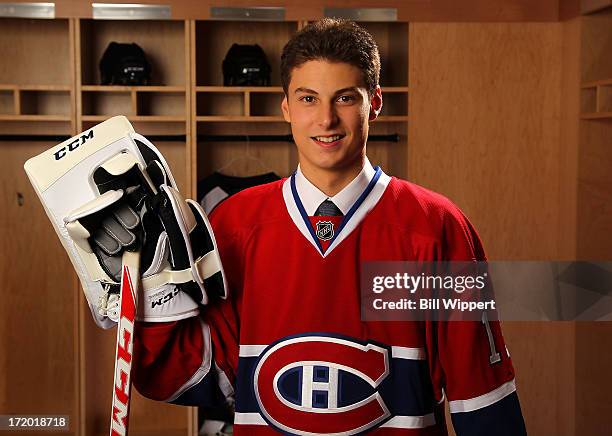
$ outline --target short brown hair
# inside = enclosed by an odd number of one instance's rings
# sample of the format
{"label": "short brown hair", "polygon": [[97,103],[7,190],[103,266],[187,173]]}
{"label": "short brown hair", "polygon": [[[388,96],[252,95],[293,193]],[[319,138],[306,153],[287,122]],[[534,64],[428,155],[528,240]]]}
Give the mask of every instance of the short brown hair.
{"label": "short brown hair", "polygon": [[332,62],[343,62],[355,66],[362,72],[364,81],[370,95],[372,96],[379,82],[380,70],[380,59],[377,45],[370,33],[352,21],[341,19],[324,18],[308,25],[294,35],[283,48],[281,59],[281,81],[285,94],[288,94],[288,89],[291,78],[292,70],[310,60],[326,60]]}

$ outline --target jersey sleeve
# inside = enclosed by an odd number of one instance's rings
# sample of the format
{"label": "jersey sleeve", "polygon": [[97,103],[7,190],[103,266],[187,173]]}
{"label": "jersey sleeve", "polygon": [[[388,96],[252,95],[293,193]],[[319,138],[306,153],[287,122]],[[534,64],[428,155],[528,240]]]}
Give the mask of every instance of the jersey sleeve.
{"label": "jersey sleeve", "polygon": [[[507,435],[518,436],[526,434],[525,427],[516,390],[514,369],[502,335],[500,323],[496,321],[488,321],[485,314],[481,321],[463,321],[429,322],[427,330],[428,357],[435,395],[441,403],[446,398],[448,402],[452,420],[457,435]],[[443,222],[443,261],[485,261],[486,257],[480,240],[474,228],[460,211],[455,208],[445,215]]]}
{"label": "jersey sleeve", "polygon": [[225,231],[221,214],[213,212],[211,221],[225,273],[228,286],[228,296],[226,300],[216,300],[201,308],[201,315],[174,322],[162,323],[137,323],[135,339],[134,385],[141,394],[151,399],[184,405],[209,407],[233,401],[235,376],[237,368],[239,344],[239,312],[241,296],[242,265],[235,262],[243,257],[239,255],[241,249],[237,234]]}

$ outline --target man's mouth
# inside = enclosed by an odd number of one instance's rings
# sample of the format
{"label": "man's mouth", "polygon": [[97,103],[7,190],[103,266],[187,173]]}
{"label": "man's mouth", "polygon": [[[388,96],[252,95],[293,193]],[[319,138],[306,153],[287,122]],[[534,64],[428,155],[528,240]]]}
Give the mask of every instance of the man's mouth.
{"label": "man's mouth", "polygon": [[327,146],[329,146],[334,145],[344,137],[346,135],[335,134],[337,135],[319,136],[315,136],[311,138],[322,145]]}

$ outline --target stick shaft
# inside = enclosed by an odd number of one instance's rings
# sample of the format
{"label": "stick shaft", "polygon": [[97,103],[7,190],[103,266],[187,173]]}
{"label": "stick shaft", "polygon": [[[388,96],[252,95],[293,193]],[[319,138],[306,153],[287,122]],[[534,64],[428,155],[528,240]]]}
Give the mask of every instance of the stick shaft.
{"label": "stick shaft", "polygon": [[126,436],[128,431],[130,396],[131,392],[131,374],[133,359],[133,341],[139,282],[139,266],[140,256],[139,252],[131,252],[125,251],[122,258],[122,272],[120,292],[120,315],[117,330],[114,379],[111,415],[110,436]]}

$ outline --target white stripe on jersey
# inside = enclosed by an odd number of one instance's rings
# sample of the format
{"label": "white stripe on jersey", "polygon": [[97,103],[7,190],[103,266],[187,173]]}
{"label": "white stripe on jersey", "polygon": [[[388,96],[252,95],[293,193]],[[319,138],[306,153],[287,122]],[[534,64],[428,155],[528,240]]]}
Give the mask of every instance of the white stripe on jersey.
{"label": "white stripe on jersey", "polygon": [[244,413],[236,412],[234,416],[234,424],[245,425],[263,425],[267,426],[268,425],[264,419],[263,419],[259,413]]}
{"label": "white stripe on jersey", "polygon": [[[392,346],[392,358],[415,360],[426,360],[425,348],[417,348],[396,346]],[[244,345],[240,345],[239,353],[239,357],[258,357],[269,345]]]}
{"label": "white stripe on jersey", "polygon": [[[379,427],[384,428],[415,429],[424,428],[430,426],[435,425],[435,418],[433,413],[422,416],[395,416],[387,422]],[[245,413],[235,412],[234,424],[241,425],[251,425],[266,426],[268,425],[259,413]]]}
{"label": "white stripe on jersey", "polygon": [[394,358],[414,360],[426,360],[426,353],[424,348],[412,348],[408,347],[392,346],[392,357]]}
{"label": "white stripe on jersey", "polygon": [[449,408],[451,413],[471,412],[491,405],[501,400],[512,393],[516,391],[515,379],[510,381],[487,393],[470,399],[462,400],[455,400],[449,401]]}
{"label": "white stripe on jersey", "polygon": [[241,343],[239,351],[239,357],[255,357],[259,356],[268,345],[242,345]]}
{"label": "white stripe on jersey", "polygon": [[435,417],[433,413],[427,415],[421,416],[395,416],[387,422],[379,427],[383,428],[415,429],[424,428],[430,426],[435,425]]}

